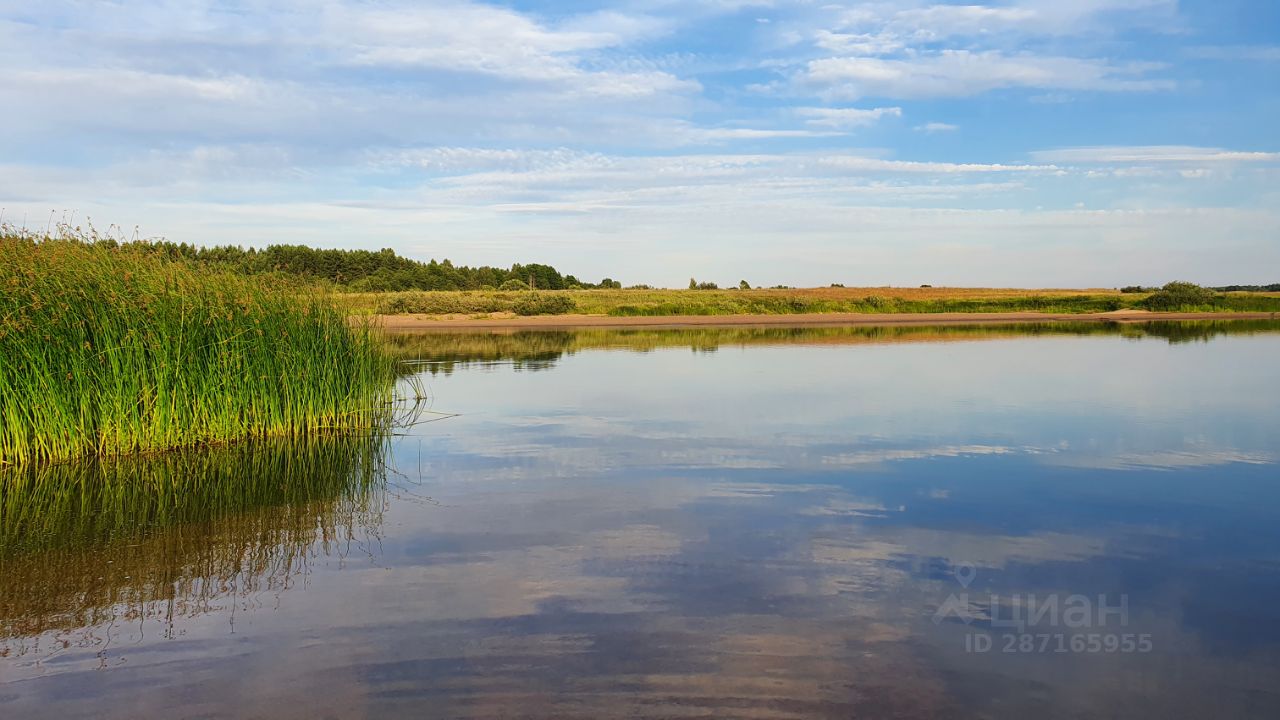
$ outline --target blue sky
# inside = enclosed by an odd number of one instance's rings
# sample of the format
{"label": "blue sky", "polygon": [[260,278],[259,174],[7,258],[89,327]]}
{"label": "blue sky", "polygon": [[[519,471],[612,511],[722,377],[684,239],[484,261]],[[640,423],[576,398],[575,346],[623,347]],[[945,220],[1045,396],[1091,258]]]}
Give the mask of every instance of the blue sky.
{"label": "blue sky", "polygon": [[201,244],[297,242],[330,247],[394,248],[405,255],[467,263],[549,262],[580,276],[679,286],[689,278],[762,284],[1102,286],[1187,279],[1209,283],[1280,282],[1280,3],[1264,0],[1012,0],[979,4],[924,2],[750,2],[741,0],[597,2],[126,1],[0,2],[0,201],[5,221],[42,227],[53,215]]}

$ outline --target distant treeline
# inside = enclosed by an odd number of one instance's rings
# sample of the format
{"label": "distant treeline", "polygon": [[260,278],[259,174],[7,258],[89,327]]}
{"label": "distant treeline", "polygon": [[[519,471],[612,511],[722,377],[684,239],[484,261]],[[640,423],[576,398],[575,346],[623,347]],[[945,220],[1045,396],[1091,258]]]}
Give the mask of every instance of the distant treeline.
{"label": "distant treeline", "polygon": [[[1232,285],[1213,287],[1207,289],[1219,292],[1280,292],[1280,283],[1266,285]],[[1134,285],[1121,288],[1121,293],[1145,293],[1156,292],[1159,288]]]}
{"label": "distant treeline", "polygon": [[1262,292],[1280,292],[1280,283],[1265,285],[1233,285],[1217,287],[1211,289],[1221,292],[1235,292],[1239,291]]}
{"label": "distant treeline", "polygon": [[203,247],[161,240],[132,243],[133,247],[147,249],[157,254],[247,274],[278,272],[302,277],[327,280],[353,290],[373,292],[419,290],[540,289],[621,288],[621,283],[608,277],[594,284],[566,274],[547,264],[515,264],[508,268],[454,265],[450,260],[422,262],[398,256],[391,248],[378,251],[360,250],[318,249],[299,245],[273,245],[260,249],[231,246]]}

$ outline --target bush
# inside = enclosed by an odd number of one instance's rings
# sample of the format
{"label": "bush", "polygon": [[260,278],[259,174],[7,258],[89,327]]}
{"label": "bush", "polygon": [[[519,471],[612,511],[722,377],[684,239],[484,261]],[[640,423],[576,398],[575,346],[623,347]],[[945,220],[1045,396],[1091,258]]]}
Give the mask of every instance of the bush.
{"label": "bush", "polygon": [[1158,291],[1141,301],[1139,305],[1149,310],[1176,310],[1181,308],[1211,306],[1218,300],[1218,296],[1212,291],[1195,284],[1187,282],[1169,282]]}
{"label": "bush", "polygon": [[570,313],[576,308],[576,304],[572,298],[566,295],[530,292],[517,299],[513,306],[513,310],[516,314],[524,316],[535,315],[554,315]]}
{"label": "bush", "polygon": [[375,307],[378,314],[473,314],[511,311],[515,297],[509,295],[478,293],[463,293],[432,291],[420,291],[384,296]]}
{"label": "bush", "polygon": [[1128,286],[1120,288],[1120,292],[1124,294],[1131,294],[1142,293],[1147,292],[1146,288],[1136,285]]}
{"label": "bush", "polygon": [[511,279],[504,282],[499,286],[499,290],[506,291],[520,291],[529,289],[526,282],[516,279]]}

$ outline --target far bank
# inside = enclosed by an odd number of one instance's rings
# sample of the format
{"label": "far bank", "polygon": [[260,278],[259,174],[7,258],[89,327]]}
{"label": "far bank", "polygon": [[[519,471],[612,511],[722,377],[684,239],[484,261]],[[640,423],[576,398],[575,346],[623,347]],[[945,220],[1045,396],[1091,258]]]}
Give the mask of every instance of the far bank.
{"label": "far bank", "polygon": [[1154,312],[1131,310],[1102,313],[1051,313],[1029,312],[978,313],[840,313],[768,314],[669,316],[616,316],[575,314],[519,316],[504,314],[481,318],[465,315],[443,315],[404,314],[375,316],[376,324],[389,331],[511,329],[561,329],[591,327],[635,327],[658,328],[705,327],[856,326],[889,325],[960,325],[1041,322],[1128,322],[1226,320],[1280,320],[1280,312]]}

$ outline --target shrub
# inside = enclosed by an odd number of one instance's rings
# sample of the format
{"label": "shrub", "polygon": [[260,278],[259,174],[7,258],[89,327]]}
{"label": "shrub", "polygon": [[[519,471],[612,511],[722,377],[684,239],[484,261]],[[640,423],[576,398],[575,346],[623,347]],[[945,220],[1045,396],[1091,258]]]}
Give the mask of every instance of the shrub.
{"label": "shrub", "polygon": [[1158,291],[1138,303],[1143,307],[1150,310],[1176,310],[1181,308],[1211,306],[1219,297],[1212,291],[1190,282],[1169,282]]}
{"label": "shrub", "polygon": [[499,290],[506,291],[514,291],[529,290],[528,285],[523,281],[516,279],[511,279],[504,282],[499,286]]}
{"label": "shrub", "polygon": [[566,295],[531,292],[521,296],[513,305],[513,310],[516,314],[524,316],[535,315],[554,315],[570,313],[577,307],[574,300]]}
{"label": "shrub", "polygon": [[1120,288],[1120,292],[1124,294],[1130,294],[1143,293],[1148,291],[1144,287],[1136,285],[1131,285]]}

